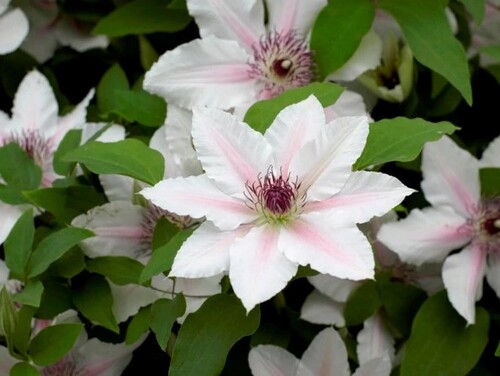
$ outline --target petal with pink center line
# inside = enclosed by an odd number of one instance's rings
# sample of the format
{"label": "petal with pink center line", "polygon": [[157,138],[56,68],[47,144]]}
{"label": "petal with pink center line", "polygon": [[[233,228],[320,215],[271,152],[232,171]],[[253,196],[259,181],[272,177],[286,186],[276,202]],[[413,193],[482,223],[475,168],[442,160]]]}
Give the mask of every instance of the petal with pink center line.
{"label": "petal with pink center line", "polygon": [[305,100],[287,107],[280,112],[265,133],[264,138],[273,146],[276,163],[282,170],[283,175],[287,176],[289,172],[290,163],[299,150],[308,142],[317,138],[325,127],[325,114],[322,105],[315,97],[311,95]]}
{"label": "petal with pink center line", "polygon": [[43,134],[53,134],[54,130],[57,126],[58,114],[58,105],[53,91],[46,77],[36,70],[33,70],[26,75],[21,82],[15,95],[12,111],[12,119],[10,131],[39,131]]}
{"label": "petal with pink center line", "polygon": [[324,274],[328,274],[340,278],[359,280],[373,278],[374,274],[374,258],[370,244],[366,238],[355,225],[347,226],[335,226],[326,222],[321,215],[306,214],[281,229],[278,246],[287,258],[301,265],[310,264],[312,268]]}
{"label": "petal with pink center line", "polygon": [[467,217],[474,213],[477,209],[477,205],[480,199],[479,162],[469,152],[459,147],[447,136],[443,136],[440,140],[425,145],[422,155],[422,171],[424,179],[421,184],[422,189],[428,202],[434,206],[447,205],[452,207],[463,216]]}
{"label": "petal with pink center line", "polygon": [[249,233],[232,244],[230,251],[230,266],[229,277],[233,288],[236,294],[241,300],[248,313],[258,304],[263,302],[269,299],[285,288],[288,282],[297,273],[298,265],[288,259],[278,250],[277,243],[279,233],[278,229],[268,226],[252,227]]}
{"label": "petal with pink center line", "polygon": [[209,222],[203,222],[182,245],[175,258],[169,276],[178,277],[193,278],[210,277],[225,272],[229,270],[229,252],[230,248],[235,241],[248,233],[252,226],[244,225],[232,231],[221,231]]}
{"label": "petal with pink center line", "polygon": [[473,235],[473,230],[467,224],[467,219],[462,217],[449,207],[439,207],[437,208],[429,207],[422,210],[416,209],[412,210],[408,217],[400,221],[383,224],[380,229],[377,238],[390,249],[399,255],[402,261],[418,265],[428,262],[440,262],[453,250],[461,247],[470,241]]}
{"label": "petal with pink center line", "polygon": [[197,105],[227,109],[256,99],[260,89],[254,79],[249,77],[249,68],[248,64],[249,56],[245,50],[233,41],[220,39],[212,36],[202,39],[198,39],[182,45],[163,54],[146,74],[143,85],[145,90],[163,97],[168,102],[190,109]]}
{"label": "petal with pink center line", "polygon": [[140,193],[158,207],[180,215],[188,215],[194,218],[200,218],[205,217],[212,222],[217,227],[223,230],[231,230],[237,228],[239,225],[250,222],[256,218],[256,213],[246,205],[244,201],[227,195],[218,189],[210,179],[204,174],[197,176],[193,176],[185,178],[180,177],[161,181],[154,186],[143,189]]}
{"label": "petal with pink center line", "polygon": [[360,171],[351,173],[346,183],[338,193],[329,198],[320,201],[308,202],[305,207],[306,212],[320,212],[338,218],[345,219],[346,223],[361,223],[369,221],[373,216],[381,216],[385,214],[397,205],[402,202],[404,198],[415,191],[405,186],[397,179],[389,175],[375,172]]}
{"label": "petal with pink center line", "polygon": [[272,154],[272,149],[262,134],[258,133],[229,113],[217,109],[203,108],[195,108],[193,112],[193,127],[192,131],[193,143],[196,149],[198,158],[202,165],[206,174],[220,190],[229,195],[242,200],[245,199],[246,185],[254,183],[260,174],[264,174],[273,163]]}
{"label": "petal with pink center line", "polygon": [[273,345],[258,345],[250,350],[248,361],[253,376],[285,376],[296,375],[297,369],[300,361],[292,354],[280,347]]}
{"label": "petal with pink center line", "polygon": [[315,324],[328,325],[334,325],[338,327],[342,327],[345,326],[345,321],[343,316],[344,304],[333,300],[316,290],[307,296],[301,308],[300,317],[301,319]]}
{"label": "petal with pink center line", "polygon": [[483,286],[483,279],[485,275],[486,259],[486,252],[479,243],[474,242],[466,247],[460,252],[447,257],[443,265],[442,275],[444,284],[447,291],[449,301],[458,313],[466,320],[468,324],[474,324],[475,320],[475,302],[481,298]]}
{"label": "petal with pink center line", "polygon": [[395,339],[390,334],[384,325],[381,314],[377,314],[364,321],[363,328],[358,334],[357,337],[358,344],[357,349],[358,360],[361,365],[373,359],[380,358],[387,356],[393,361],[395,354]]}
{"label": "petal with pink center line", "polygon": [[364,147],[368,133],[368,119],[365,115],[355,117],[343,117],[335,119],[330,123],[326,125],[326,129],[315,139],[304,145],[295,155],[290,166],[290,173],[298,177],[303,189],[307,190],[307,201],[314,201],[329,198],[342,188],[351,174],[353,164],[359,157]]}
{"label": "petal with pink center line", "polygon": [[343,341],[335,329],[331,328],[327,328],[318,333],[304,353],[300,362],[297,376],[325,375],[346,376],[350,375],[347,350]]}
{"label": "petal with pink center line", "polygon": [[327,4],[327,0],[266,0],[269,16],[268,29],[284,33],[294,30],[305,37],[309,33],[318,14]]}
{"label": "petal with pink center line", "polygon": [[222,39],[235,40],[250,53],[252,52],[252,46],[258,43],[261,36],[265,33],[264,22],[264,9],[262,0],[233,0],[229,1],[221,0],[208,0],[204,1],[188,0],[187,5],[190,13],[194,18],[199,28],[201,37],[205,38],[212,35]]}

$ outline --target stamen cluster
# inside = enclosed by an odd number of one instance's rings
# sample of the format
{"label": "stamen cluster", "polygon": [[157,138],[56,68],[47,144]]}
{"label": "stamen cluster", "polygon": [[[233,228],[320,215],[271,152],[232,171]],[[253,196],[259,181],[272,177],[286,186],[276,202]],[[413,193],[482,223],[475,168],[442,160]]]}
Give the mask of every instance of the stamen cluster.
{"label": "stamen cluster", "polygon": [[479,209],[479,218],[477,222],[476,232],[479,239],[485,246],[489,252],[500,252],[500,197],[490,197],[482,200]]}
{"label": "stamen cluster", "polygon": [[3,145],[5,145],[13,142],[19,145],[37,165],[43,167],[47,163],[51,163],[52,153],[50,146],[46,139],[42,136],[38,130],[24,130],[12,134],[4,140]]}
{"label": "stamen cluster", "polygon": [[283,34],[276,32],[271,32],[263,36],[258,44],[253,46],[254,55],[253,60],[249,64],[250,67],[249,74],[251,78],[256,78],[264,83],[264,91],[267,97],[272,97],[280,94],[285,90],[306,85],[312,81],[314,64],[312,58],[312,53],[309,49],[307,42],[293,30]]}

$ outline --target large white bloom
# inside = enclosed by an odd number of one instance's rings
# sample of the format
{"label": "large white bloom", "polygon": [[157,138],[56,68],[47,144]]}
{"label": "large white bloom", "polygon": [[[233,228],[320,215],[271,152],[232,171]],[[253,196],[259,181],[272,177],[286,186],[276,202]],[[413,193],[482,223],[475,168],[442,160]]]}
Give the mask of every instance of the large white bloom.
{"label": "large white bloom", "polygon": [[[144,84],[146,90],[164,97],[168,102],[187,108],[199,105],[227,109],[242,106],[246,107],[258,100],[272,97],[288,89],[309,84],[314,78],[313,52],[309,48],[309,32],[319,12],[327,4],[327,0],[296,0],[292,1],[276,0],[269,1],[257,0],[216,0],[206,1],[188,0],[187,5],[199,28],[201,37],[165,53],[160,58],[146,74]],[[377,65],[380,57],[381,44],[367,36],[349,62],[328,79],[349,81]],[[264,23],[264,2],[268,11],[268,23]]]}
{"label": "large white bloom", "polygon": [[[85,140],[101,129],[106,124],[86,123],[86,109],[94,93],[93,88],[88,94],[71,112],[63,116],[58,116],[58,104],[53,91],[46,77],[34,69],[24,77],[15,95],[11,117],[0,111],[0,147],[13,142],[18,144],[41,169],[43,174],[41,183],[41,187],[50,187],[53,181],[59,177],[53,169],[53,157],[61,141],[70,129],[82,129],[82,139]],[[26,209],[26,205],[11,205],[0,201],[0,245],[5,240],[13,226],[22,213]],[[102,136],[123,132],[123,128],[112,126]]]}
{"label": "large white bloom", "polygon": [[[427,144],[424,148],[422,158],[422,170],[424,178],[422,188],[426,198],[432,207],[412,210],[408,217],[396,223],[389,223],[382,226],[377,238],[398,254],[402,260],[419,265],[425,262],[438,262],[444,260],[442,275],[449,299],[454,308],[470,323],[475,323],[475,302],[481,298],[483,279],[485,275],[490,285],[500,297],[500,197],[481,197],[480,192],[479,170],[480,166],[500,167],[500,143],[498,139],[490,144],[484,154],[484,161],[480,162],[466,151],[460,148],[446,136],[438,141]],[[451,251],[462,248],[460,252],[447,256]]]}
{"label": "large white bloom", "polygon": [[278,293],[295,274],[299,265],[310,265],[318,271],[342,278],[357,280],[373,277],[374,262],[370,244],[356,226],[376,215],[382,215],[400,202],[412,191],[391,176],[373,172],[352,172],[351,167],[363,150],[368,132],[368,117],[340,117],[325,125],[324,110],[314,95],[305,100],[282,110],[263,136],[230,114],[216,109],[198,108],[193,113],[193,142],[205,173],[195,177],[167,179],[150,188],[144,189],[141,193],[159,207],[178,214],[207,219],[182,246],[174,260],[171,275],[191,278],[212,276],[228,270],[233,289],[248,310]]}
{"label": "large white bloom", "polygon": [[0,0],[0,55],[6,54],[14,51],[19,47],[28,33],[29,26],[27,16],[18,8],[9,8],[10,0]]}
{"label": "large white bloom", "polygon": [[[251,371],[254,376],[272,376],[276,375],[291,376],[347,376],[351,375],[346,347],[340,335],[332,328],[327,328],[318,333],[304,353],[300,360],[284,349],[273,345],[259,345],[251,349],[249,356],[249,363]],[[351,376],[387,376],[391,373],[391,364],[386,353],[379,357],[372,357],[364,353],[360,353],[360,366]]]}

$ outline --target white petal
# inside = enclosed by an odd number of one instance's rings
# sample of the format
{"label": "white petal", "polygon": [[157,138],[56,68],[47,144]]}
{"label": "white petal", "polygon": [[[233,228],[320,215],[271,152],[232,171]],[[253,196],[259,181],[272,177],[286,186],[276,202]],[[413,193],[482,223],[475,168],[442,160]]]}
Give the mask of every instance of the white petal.
{"label": "white petal", "polygon": [[221,288],[220,281],[224,274],[219,274],[214,276],[205,278],[176,278],[175,283],[175,292],[181,292],[184,294],[186,301],[186,311],[184,316],[178,319],[178,322],[182,324],[183,321],[188,314],[197,311],[208,297],[214,295],[221,293]]}
{"label": "white petal", "polygon": [[272,345],[260,345],[251,349],[249,355],[249,365],[253,376],[291,376],[296,375],[297,369],[300,361],[293,355],[284,349],[280,347]]}
{"label": "white petal", "polygon": [[307,35],[312,27],[315,20],[322,8],[326,6],[327,0],[266,0],[269,16],[268,29],[286,33],[287,31],[294,30],[305,37]]}
{"label": "white petal", "polygon": [[380,64],[380,60],[382,56],[382,39],[375,33],[370,30],[362,39],[357,49],[348,61],[344,65],[327,77],[328,80],[337,81],[350,81],[354,80],[362,74],[371,69],[375,69]]}
{"label": "white petal", "polygon": [[415,191],[405,186],[397,179],[389,175],[373,172],[360,171],[351,173],[346,183],[338,193],[327,199],[320,201],[306,203],[305,210],[311,212],[320,212],[340,218],[344,219],[347,223],[361,223],[369,221],[373,216],[382,216],[397,205],[402,202],[404,198]]}
{"label": "white petal", "polygon": [[190,109],[197,105],[227,109],[248,101],[256,101],[259,89],[254,79],[250,78],[248,74],[249,67],[247,63],[249,56],[246,51],[235,42],[212,37],[208,37],[202,40],[198,39],[182,45],[162,55],[146,74],[143,85],[146,91],[163,96],[168,102]]}
{"label": "white petal", "polygon": [[10,370],[14,364],[19,363],[17,359],[12,357],[6,347],[2,346],[0,346],[0,376],[9,376],[10,374]]}
{"label": "white petal", "polygon": [[175,257],[170,276],[190,278],[210,277],[225,272],[229,270],[229,250],[231,246],[239,237],[243,236],[252,228],[248,226],[244,226],[232,231],[221,231],[209,222],[204,222],[200,226],[182,245]]}
{"label": "white petal", "polygon": [[[51,128],[49,133],[47,130],[46,135],[51,138],[54,145],[58,145],[68,131],[72,129],[79,129],[83,128],[86,121],[87,108],[90,102],[94,95],[94,89],[91,89],[84,99],[69,113],[60,118],[59,119],[57,127]],[[85,128],[82,134],[82,144],[90,137],[84,137]]]}
{"label": "white petal", "polygon": [[29,25],[27,17],[20,9],[16,8],[0,15],[0,54],[6,54],[12,52],[18,48],[28,33]]}
{"label": "white petal", "polygon": [[110,283],[111,292],[113,297],[113,302],[112,311],[118,323],[124,322],[126,320],[137,313],[141,307],[144,307],[154,302],[162,297],[163,293],[157,291],[140,285],[130,284],[120,286]]}
{"label": "white petal", "polygon": [[363,97],[359,94],[353,91],[349,90],[344,90],[340,96],[334,104],[325,108],[326,121],[328,123],[334,119],[339,117],[346,116],[369,116]]}
{"label": "white petal", "polygon": [[497,253],[490,253],[488,257],[488,264],[487,268],[486,273],[487,280],[492,289],[496,292],[497,295],[500,299],[500,255]]}
{"label": "white petal", "polygon": [[444,136],[439,140],[425,145],[422,156],[422,172],[424,178],[421,185],[422,189],[427,200],[434,206],[449,205],[466,218],[476,211],[480,196],[479,168],[478,161],[467,151],[458,147],[449,137]]}
{"label": "white petal", "polygon": [[337,302],[322,294],[318,291],[314,291],[307,296],[301,308],[300,317],[301,319],[315,324],[326,325],[334,325],[340,327],[345,326],[345,321],[343,315],[344,303]]}
{"label": "white petal", "polygon": [[230,270],[229,275],[232,286],[237,296],[241,299],[243,304],[248,312],[252,310],[256,305],[269,299],[285,288],[289,280],[296,274],[298,266],[296,263],[290,261],[278,250],[277,243],[279,232],[278,230],[269,226],[253,227],[246,235],[232,244],[230,251]]}
{"label": "white petal", "polygon": [[318,275],[307,278],[310,283],[319,291],[323,294],[327,296],[331,299],[337,302],[346,302],[349,296],[360,284],[359,282],[346,279],[342,279],[334,277],[330,275],[324,274],[318,274]]}
{"label": "white petal", "polygon": [[281,230],[279,241],[279,248],[289,259],[302,265],[310,264],[312,268],[324,274],[328,274],[336,277],[357,280],[373,278],[374,274],[374,259],[371,247],[365,236],[353,225],[349,227],[339,227],[325,222],[323,216],[304,215]]}
{"label": "white petal", "polygon": [[391,362],[388,356],[385,356],[381,358],[376,358],[369,361],[363,364],[354,372],[352,376],[389,376],[391,373]]}
{"label": "white petal", "polygon": [[109,201],[123,201],[132,202],[134,197],[134,185],[135,179],[127,176],[121,175],[107,174],[103,174],[98,177],[100,182]]}
{"label": "white petal", "polygon": [[245,199],[246,185],[251,184],[256,180],[260,173],[265,173],[272,163],[272,151],[271,147],[261,134],[255,131],[232,115],[221,110],[205,108],[198,108],[193,111],[193,127],[192,132],[194,145],[199,159],[208,177],[213,180],[219,189],[227,194],[241,199]]}
{"label": "white petal", "polygon": [[56,37],[62,46],[69,46],[79,52],[86,51],[93,48],[106,48],[109,43],[108,37],[104,35],[92,35],[89,30],[83,29],[76,24],[75,22],[63,17],[57,24],[55,31]]}
{"label": "white petal", "polygon": [[57,125],[58,105],[52,89],[46,77],[36,70],[33,70],[25,76],[19,86],[15,96],[12,112],[12,121],[16,125],[18,131],[24,130],[39,131],[43,134],[53,134]]}
{"label": "white petal", "polygon": [[219,0],[209,0],[205,1],[189,0],[187,3],[190,14],[194,17],[199,28],[201,37],[205,38],[211,35],[224,39],[234,40],[247,49],[251,54],[253,45],[259,43],[259,38],[265,33],[264,24],[264,9],[262,0],[233,0],[229,1]]}
{"label": "white petal", "polygon": [[4,261],[0,259],[0,286],[4,283],[9,279],[9,275],[10,271],[6,265],[5,261]]}
{"label": "white petal", "polygon": [[90,257],[109,256],[128,256],[134,258],[148,249],[150,245],[144,243],[144,238],[145,232],[141,225],[146,213],[146,209],[126,201],[116,201],[93,208],[88,212],[73,219],[72,226],[87,228],[95,233],[94,237],[84,240],[80,245],[85,254]]}
{"label": "white petal", "polygon": [[387,355],[392,360],[395,356],[395,339],[390,334],[384,325],[381,315],[378,314],[369,318],[364,322],[363,329],[358,333],[357,338],[358,345],[357,350],[358,360],[360,364],[364,364],[372,359],[381,358]]}
{"label": "white petal", "polygon": [[132,358],[132,354],[135,349],[141,345],[145,338],[143,337],[130,346],[123,343],[116,344],[101,342],[97,338],[93,338],[79,348],[76,357],[76,368],[75,373],[79,373],[88,375],[109,376],[120,376],[128,365]]}
{"label": "white petal", "polygon": [[486,257],[485,250],[482,249],[480,245],[476,243],[472,243],[460,252],[447,257],[443,265],[443,281],[447,291],[449,301],[459,314],[464,317],[468,324],[474,324],[475,320],[475,302],[481,298],[483,286],[483,279],[485,275]]}
{"label": "white petal", "polygon": [[466,226],[467,220],[459,215],[449,207],[439,207],[437,208],[429,207],[422,210],[416,209],[412,210],[406,218],[397,222],[383,224],[377,235],[377,239],[399,255],[402,261],[418,265],[427,262],[441,262],[448,253],[455,249],[459,248],[468,242],[472,237],[472,229]]}
{"label": "white petal", "polygon": [[4,244],[3,243],[10,233],[13,227],[17,221],[23,213],[23,211],[28,207],[17,205],[12,205],[6,204],[0,201],[0,244]]}
{"label": "white petal", "polygon": [[[94,140],[101,142],[117,142],[125,139],[126,135],[126,129],[121,125],[117,124],[113,124]],[[82,129],[82,144],[87,142],[91,138],[93,137],[105,127],[110,123],[98,122],[100,123],[85,123]]]}
{"label": "white petal", "polygon": [[330,197],[341,189],[351,174],[352,166],[363,150],[369,130],[367,117],[343,117],[334,120],[326,126],[326,130],[314,140],[306,144],[293,158],[290,168],[292,175],[298,175],[302,188],[307,190],[307,197],[308,201],[322,200]]}
{"label": "white petal", "polygon": [[313,340],[303,355],[299,365],[297,376],[313,376],[317,375],[334,376],[350,376],[347,352],[345,345],[339,334],[332,328],[326,328],[319,333]]}
{"label": "white petal", "polygon": [[310,141],[318,137],[321,132],[325,127],[325,117],[323,107],[315,97],[311,95],[305,100],[287,107],[280,112],[265,133],[265,137],[269,144],[273,146],[275,159],[284,176],[288,176],[291,159],[296,155],[300,148]]}
{"label": "white petal", "polygon": [[200,218],[205,217],[211,221],[218,227],[223,230],[229,230],[237,228],[241,224],[250,222],[256,217],[255,212],[247,207],[244,201],[229,196],[219,190],[208,177],[204,174],[194,177],[166,179],[158,183],[153,187],[143,189],[140,193],[146,198],[152,201],[152,203],[161,208],[180,215],[188,215],[194,218]]}
{"label": "white petal", "polygon": [[493,167],[500,168],[500,136],[492,141],[484,151],[481,159],[479,163],[481,167]]}

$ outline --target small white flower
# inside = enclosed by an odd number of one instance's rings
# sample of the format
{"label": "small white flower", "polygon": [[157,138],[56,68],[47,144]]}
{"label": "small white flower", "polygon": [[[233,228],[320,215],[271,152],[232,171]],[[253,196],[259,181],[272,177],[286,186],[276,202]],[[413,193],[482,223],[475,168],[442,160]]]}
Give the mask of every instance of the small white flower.
{"label": "small white flower", "polygon": [[325,125],[324,111],[317,99],[312,97],[283,109],[263,136],[230,114],[216,109],[198,108],[193,113],[193,142],[205,174],[184,178],[167,179],[150,188],[144,189],[141,193],[159,207],[178,214],[207,219],[182,246],[174,260],[171,275],[190,278],[211,276],[228,270],[232,286],[248,311],[278,293],[295,274],[299,265],[310,265],[318,271],[339,277],[357,280],[373,277],[374,262],[370,244],[356,226],[376,215],[382,215],[402,201],[404,197],[413,192],[391,176],[373,172],[352,172],[352,166],[363,150],[368,132],[368,117],[340,117]]}

